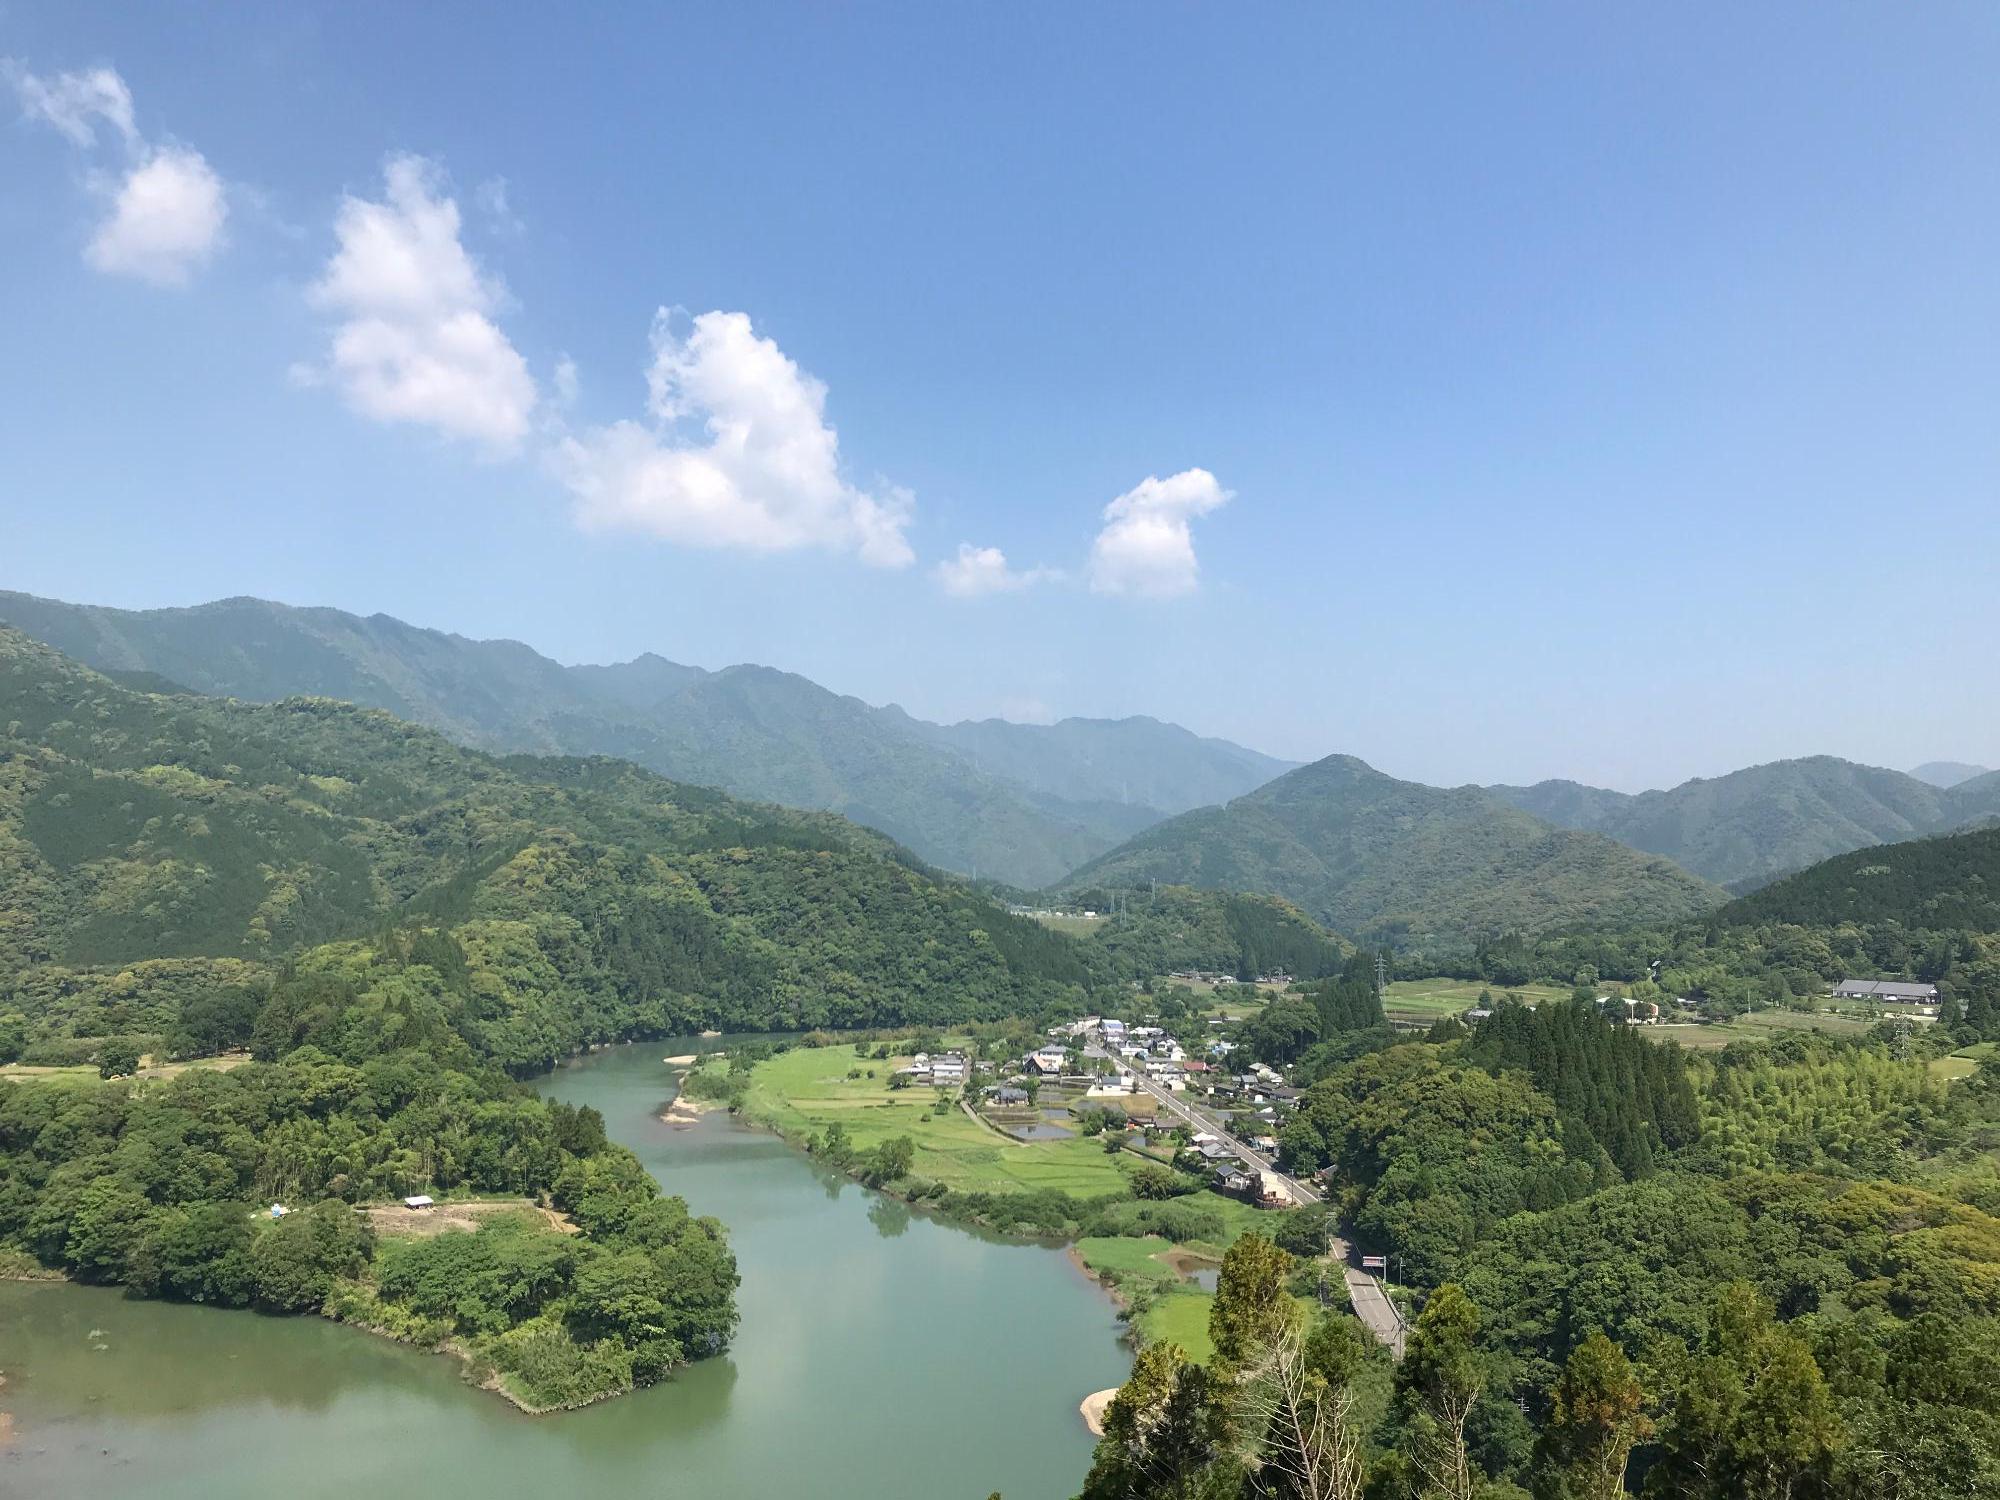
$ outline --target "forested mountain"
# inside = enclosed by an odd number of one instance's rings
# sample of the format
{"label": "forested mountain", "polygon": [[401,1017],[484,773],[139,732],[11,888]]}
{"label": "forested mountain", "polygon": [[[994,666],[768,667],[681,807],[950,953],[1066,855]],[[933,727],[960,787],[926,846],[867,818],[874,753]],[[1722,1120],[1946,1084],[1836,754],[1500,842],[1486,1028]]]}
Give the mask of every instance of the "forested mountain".
{"label": "forested mountain", "polygon": [[1947,760],[1928,762],[1910,769],[1909,774],[1917,779],[1941,788],[1951,788],[1973,779],[1990,774],[1991,768],[1975,764]]}
{"label": "forested mountain", "polygon": [[12,630],[0,629],[0,1013],[10,992],[36,1027],[81,1036],[170,1030],[190,990],[267,990],[274,962],[345,967],[342,943],[394,922],[438,923],[464,952],[470,989],[458,1026],[504,1066],[530,1070],[592,1039],[712,1026],[751,1029],[952,1020],[1029,1011],[1109,971],[1095,951],[926,874],[881,837],[831,816],[746,804],[614,761],[485,756],[377,711],[315,698],[260,705],[130,691]]}
{"label": "forested mountain", "polygon": [[[1184,970],[1227,973],[1243,980],[1281,972],[1298,979],[1315,979],[1337,972],[1353,952],[1352,945],[1315,923],[1291,903],[1275,896],[1206,891],[1184,886],[1170,886],[1134,895],[1092,933],[1090,942],[1110,955],[1122,976],[1141,981]],[[1077,900],[1110,909],[1110,893],[1079,892]]]}
{"label": "forested mountain", "polygon": [[1286,769],[1286,763],[1145,718],[1022,726],[989,721],[941,727],[830,692],[801,677],[751,665],[710,672],[649,654],[619,665],[565,667],[514,641],[473,641],[391,619],[238,598],[187,609],[123,611],[0,592],[0,620],[134,686],[184,688],[258,701],[313,694],[380,708],[483,750],[617,755],[677,779],[793,806],[837,811],[885,832],[937,865],[1037,887],[1168,814],[1242,793]]}
{"label": "forested mountain", "polygon": [[1747,768],[1718,778],[1691,780],[1670,790],[1627,794],[1556,779],[1525,787],[1488,787],[1494,796],[1559,826],[1604,833],[1632,847],[1666,856],[1704,878],[1740,890],[1846,851],[1953,829],[2000,812],[2000,777],[1976,779],[1948,788],[1902,773],[1822,755]]}
{"label": "forested mountain", "polygon": [[1966,930],[2000,934],[2000,827],[1876,847],[1839,856],[1764,887],[1722,909],[1718,919],[1730,923],[1778,922],[1817,927],[1893,923],[1914,931]]}
{"label": "forested mountain", "polygon": [[1560,829],[1473,788],[1442,789],[1396,780],[1351,757],[1335,756],[1296,770],[1223,807],[1204,809],[1162,823],[1071,874],[1067,886],[1141,887],[1152,881],[1279,895],[1346,936],[1407,942],[1463,941],[1502,931],[1537,932],[1588,923],[1617,925],[1672,920],[1702,912],[1720,901],[1721,893],[1670,863],[1594,834]]}

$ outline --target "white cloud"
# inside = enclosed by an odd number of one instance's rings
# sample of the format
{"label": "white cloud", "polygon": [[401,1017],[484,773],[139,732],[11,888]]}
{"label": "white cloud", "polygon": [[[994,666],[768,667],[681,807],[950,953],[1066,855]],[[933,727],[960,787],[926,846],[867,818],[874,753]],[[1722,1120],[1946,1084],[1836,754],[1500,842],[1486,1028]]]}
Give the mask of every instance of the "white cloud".
{"label": "white cloud", "polygon": [[1166,599],[1192,592],[1198,586],[1198,569],[1189,522],[1228,503],[1234,493],[1222,488],[1211,473],[1198,467],[1161,479],[1151,476],[1107,505],[1103,514],[1106,523],[1092,545],[1089,583],[1095,593]]}
{"label": "white cloud", "polygon": [[671,315],[663,308],[654,320],[648,386],[652,425],[623,421],[562,439],[551,457],[552,468],[574,496],[579,522],[590,529],[641,531],[691,546],[770,551],[814,547],[853,552],[870,565],[901,568],[915,559],[904,533],[913,503],[907,492],[892,487],[871,494],[840,477],[837,433],[824,417],[826,386],[803,371],[771,339],[758,337],[744,313],[713,311],[695,317],[685,337],[676,333]]}
{"label": "white cloud", "polygon": [[227,209],[222,182],[199,152],[169,145],[130,171],[115,195],[112,211],[85,249],[90,265],[105,273],[127,275],[159,285],[184,285],[192,271],[206,264],[220,246]]}
{"label": "white cloud", "polygon": [[0,65],[20,100],[25,117],[51,125],[79,147],[93,146],[99,121],[110,124],[126,144],[139,144],[130,89],[115,70],[105,67],[44,78],[33,74],[11,59]]}
{"label": "white cloud", "polygon": [[998,593],[1018,591],[1060,575],[1048,568],[1011,569],[1003,551],[994,547],[979,547],[961,542],[955,557],[939,562],[934,571],[946,592],[959,598],[978,598]]}
{"label": "white cloud", "polygon": [[434,162],[400,154],[386,163],[384,201],[347,196],[336,219],[337,249],[309,295],[314,305],[337,316],[326,373],[356,411],[377,421],[413,423],[505,453],[515,450],[527,431],[538,393],[525,361],[493,319],[506,299],[501,282],[485,274],[460,241],[460,214]]}
{"label": "white cloud", "polygon": [[50,125],[81,149],[98,145],[100,124],[108,125],[129,162],[121,175],[93,174],[93,183],[110,198],[110,210],[85,248],[86,261],[100,271],[169,286],[182,285],[222,247],[229,208],[223,182],[199,151],[181,144],[150,144],[137,130],[131,91],[117,71],[104,67],[45,78],[9,61],[2,69],[19,97],[25,117]]}

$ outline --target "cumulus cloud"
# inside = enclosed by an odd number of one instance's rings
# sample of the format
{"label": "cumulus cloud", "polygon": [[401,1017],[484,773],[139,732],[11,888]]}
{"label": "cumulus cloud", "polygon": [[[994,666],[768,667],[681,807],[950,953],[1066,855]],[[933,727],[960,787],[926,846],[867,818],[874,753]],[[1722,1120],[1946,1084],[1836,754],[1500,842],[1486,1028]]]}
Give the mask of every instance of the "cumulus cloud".
{"label": "cumulus cloud", "polygon": [[377,421],[417,424],[502,454],[517,450],[537,403],[537,389],[525,361],[494,319],[506,299],[503,285],[484,272],[460,241],[460,212],[434,162],[412,155],[397,155],[385,163],[383,200],[347,196],[335,221],[337,248],[308,296],[314,305],[337,319],[324,372],[355,410]]}
{"label": "cumulus cloud", "polygon": [[757,335],[743,312],[710,311],[695,317],[683,336],[667,309],[655,315],[648,382],[650,423],[623,421],[560,440],[551,466],[575,499],[577,519],[590,529],[640,531],[692,546],[769,551],[814,547],[854,553],[871,566],[903,567],[915,560],[904,534],[912,506],[909,493],[890,487],[874,493],[847,482],[840,473],[837,432],[825,419],[826,388],[783,353],[774,341]]}
{"label": "cumulus cloud", "polygon": [[115,192],[112,209],[85,249],[88,262],[102,272],[131,276],[158,285],[184,285],[193,271],[207,263],[220,245],[228,211],[222,182],[199,152],[172,146],[159,149],[150,159],[132,169]]}
{"label": "cumulus cloud", "polygon": [[1196,468],[1162,479],[1151,476],[1107,505],[1103,513],[1105,524],[1093,544],[1090,562],[1090,587],[1101,594],[1166,599],[1192,592],[1199,584],[1190,521],[1222,506],[1233,497],[1208,471]]}
{"label": "cumulus cloud", "polygon": [[149,142],[138,132],[132,93],[120,75],[108,66],[43,78],[10,61],[1,69],[17,94],[26,117],[53,127],[79,149],[95,149],[105,128],[126,159],[122,171],[92,173],[92,186],[109,200],[108,212],[85,248],[86,260],[98,270],[166,286],[181,286],[221,248],[229,209],[223,182],[200,152],[182,144]]}
{"label": "cumulus cloud", "polygon": [[937,564],[934,572],[947,593],[960,598],[977,598],[999,593],[1018,591],[1057,576],[1054,570],[1041,567],[1017,571],[1010,567],[1003,551],[995,547],[979,547],[969,543],[959,543],[956,555]]}

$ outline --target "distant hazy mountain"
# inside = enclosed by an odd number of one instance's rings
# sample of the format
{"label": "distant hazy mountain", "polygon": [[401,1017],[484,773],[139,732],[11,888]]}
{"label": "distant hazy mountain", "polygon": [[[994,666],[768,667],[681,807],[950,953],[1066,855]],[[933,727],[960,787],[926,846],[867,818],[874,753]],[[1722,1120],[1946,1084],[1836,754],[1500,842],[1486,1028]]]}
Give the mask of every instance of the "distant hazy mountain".
{"label": "distant hazy mountain", "polygon": [[1420,941],[1514,931],[1535,932],[1588,923],[1623,925],[1682,919],[1718,905],[1724,894],[1673,864],[1598,835],[1558,828],[1472,787],[1443,789],[1396,780],[1351,757],[1333,756],[1291,772],[1227,805],[1190,812],[1143,831],[1124,845],[1071,873],[1067,886],[1139,886],[1151,881],[1280,895],[1344,935]]}
{"label": "distant hazy mountain", "polygon": [[1200,737],[1183,728],[1145,716],[1117,720],[1071,718],[1045,726],[992,719],[937,726],[910,719],[917,731],[968,756],[988,772],[1039,792],[1072,801],[1136,804],[1172,813],[1226,801],[1296,766],[1221,739]]}
{"label": "distant hazy mountain", "polygon": [[1509,803],[1560,826],[1604,833],[1634,847],[1665,856],[1709,880],[1742,890],[1846,851],[1960,827],[2000,810],[2000,783],[1981,778],[1946,790],[1900,772],[1819,756],[1751,767],[1717,778],[1692,780],[1670,790],[1627,794],[1561,781],[1486,790]]}
{"label": "distant hazy mountain", "polygon": [[123,611],[0,592],[0,619],[99,670],[156,688],[163,682],[252,701],[311,694],[380,707],[484,750],[618,755],[677,779],[802,808],[834,810],[879,829],[938,865],[1036,888],[1172,812],[1242,793],[1288,768],[1287,763],[1149,719],[1071,720],[1045,727],[986,722],[942,727],[835,694],[801,677],[754,665],[709,672],[650,654],[616,665],[566,667],[515,641],[477,641],[392,619],[238,597],[188,609]]}
{"label": "distant hazy mountain", "polygon": [[1954,761],[1932,761],[1912,768],[1909,774],[1917,779],[1939,788],[1951,788],[1990,773],[1990,768],[1974,764]]}

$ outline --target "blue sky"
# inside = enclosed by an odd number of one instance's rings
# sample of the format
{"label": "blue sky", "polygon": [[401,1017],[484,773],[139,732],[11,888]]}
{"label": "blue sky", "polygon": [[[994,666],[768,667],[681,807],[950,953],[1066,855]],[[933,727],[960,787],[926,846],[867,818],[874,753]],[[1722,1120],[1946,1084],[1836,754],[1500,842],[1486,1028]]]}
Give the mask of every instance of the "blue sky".
{"label": "blue sky", "polygon": [[0,587],[133,607],[253,594],[522,639],[563,660],[763,661],[929,717],[1150,713],[1297,758],[1351,751],[1397,774],[1446,783],[1568,775],[1628,789],[1819,750],[1897,766],[1941,756],[2000,762],[2000,274],[2000,12],[1990,7],[1136,7],[570,7],[41,5],[0,7]]}

